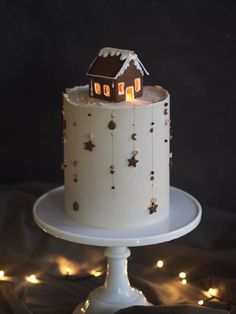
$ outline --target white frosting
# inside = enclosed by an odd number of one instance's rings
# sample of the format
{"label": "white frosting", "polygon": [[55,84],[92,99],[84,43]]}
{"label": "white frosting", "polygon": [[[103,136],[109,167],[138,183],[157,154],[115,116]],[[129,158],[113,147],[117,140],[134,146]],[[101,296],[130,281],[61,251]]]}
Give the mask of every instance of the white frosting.
{"label": "white frosting", "polygon": [[119,49],[110,47],[103,47],[99,52],[99,56],[106,57],[109,55],[114,56],[119,56],[120,54],[120,60],[124,60],[127,59],[130,54],[135,53],[132,51],[123,49]]}
{"label": "white frosting", "polygon": [[[165,123],[169,118],[169,94],[160,87],[144,87],[144,95],[140,98],[136,99],[131,102],[111,103],[88,97],[88,86],[69,89],[64,96],[64,106],[67,129],[66,130],[66,141],[64,145],[65,181],[65,210],[72,218],[86,225],[107,228],[119,228],[136,227],[151,224],[161,220],[168,215],[169,205],[169,125]],[[134,141],[130,138],[134,130],[133,121],[135,121],[135,132],[138,136],[134,146],[139,152],[137,156],[138,162],[136,167],[128,167],[128,160],[132,155]],[[92,133],[92,141],[95,146],[92,151],[84,150],[84,143],[88,140],[86,135]],[[149,208],[152,197],[156,198],[158,206],[157,211],[150,215]],[[107,127],[113,112],[116,129],[112,131]],[[113,162],[115,166],[115,175],[110,174],[109,169]],[[75,201],[79,204],[79,210],[75,211],[72,206]],[[153,185],[150,176],[151,170],[155,171]],[[150,133],[151,122],[154,122],[154,133]],[[111,132],[113,132],[113,155],[112,152],[112,139]],[[168,109],[168,113],[164,115],[164,108]],[[74,176],[78,178],[77,182],[73,181]],[[115,190],[110,189],[114,182]],[[76,167],[73,162],[77,161]],[[168,106],[163,105],[168,102]]]}

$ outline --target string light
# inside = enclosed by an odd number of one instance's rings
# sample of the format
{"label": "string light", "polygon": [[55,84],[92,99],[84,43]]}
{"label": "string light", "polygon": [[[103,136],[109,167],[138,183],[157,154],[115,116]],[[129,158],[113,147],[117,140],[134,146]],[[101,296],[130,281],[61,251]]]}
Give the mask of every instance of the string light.
{"label": "string light", "polygon": [[[200,306],[204,305],[207,302],[211,302],[215,300],[216,301],[228,304],[228,307],[231,308],[236,305],[236,303],[232,302],[230,301],[232,300],[222,299],[219,295],[219,288],[213,287],[211,287],[207,290],[201,290],[205,297],[204,299],[196,300],[196,303]],[[67,276],[74,274],[74,266],[72,262],[72,269],[70,264],[70,266],[68,266],[64,265],[63,269],[61,268],[62,273]],[[25,277],[26,281],[32,284],[37,284],[42,282],[37,278],[35,274],[31,274],[31,275]],[[186,285],[188,283],[187,276],[186,272],[181,271],[178,275],[179,279],[180,277],[180,282],[182,285]],[[89,272],[89,274],[95,277],[99,277],[104,273],[100,270],[98,269],[94,269]],[[4,270],[0,270],[0,281],[6,281],[4,280],[13,281],[13,278],[9,277],[6,277],[5,274]],[[156,267],[161,268],[163,268],[164,264],[164,260],[158,260],[156,263]],[[84,311],[86,311],[86,309],[89,305],[89,301],[88,300],[84,307]],[[204,276],[203,278],[212,278],[209,276]]]}
{"label": "string light", "polygon": [[40,282],[37,278],[36,275],[32,274],[30,276],[26,276],[25,278],[27,282],[34,284],[38,284]]}
{"label": "string light", "polygon": [[163,268],[164,264],[164,261],[162,260],[158,260],[156,266],[159,268]]}
{"label": "string light", "polygon": [[90,273],[92,275],[95,277],[98,277],[102,275],[102,271],[95,270],[91,270]]}
{"label": "string light", "polygon": [[185,279],[186,277],[186,273],[185,272],[181,272],[180,271],[179,276],[181,279]]}
{"label": "string light", "polygon": [[71,273],[71,268],[70,267],[66,267],[66,276],[69,276]]}
{"label": "string light", "polygon": [[185,285],[187,284],[187,280],[186,279],[182,279],[181,282],[184,286]]}
{"label": "string light", "polygon": [[217,296],[218,289],[216,288],[210,288],[208,291],[208,292],[210,295],[211,296]]}

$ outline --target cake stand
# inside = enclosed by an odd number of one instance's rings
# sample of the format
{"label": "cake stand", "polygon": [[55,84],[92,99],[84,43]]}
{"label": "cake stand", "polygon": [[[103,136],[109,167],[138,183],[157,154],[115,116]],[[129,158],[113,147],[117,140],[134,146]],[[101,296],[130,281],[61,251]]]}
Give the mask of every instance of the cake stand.
{"label": "cake stand", "polygon": [[86,301],[76,307],[73,314],[85,313],[88,314],[111,314],[123,308],[135,305],[150,305],[146,299],[142,292],[130,286],[127,270],[127,259],[130,255],[130,251],[127,247],[141,246],[161,243],[169,241],[180,237],[192,231],[199,223],[201,219],[201,207],[198,201],[193,197],[187,193],[179,189],[170,187],[170,214],[166,219],[158,223],[144,227],[125,229],[106,229],[89,227],[74,221],[64,213],[64,187],[60,187],[50,191],[39,198],[34,205],[33,211],[34,219],[37,225],[46,232],[58,238],[77,243],[106,247],[105,254],[108,260],[107,265],[107,272],[104,285],[96,289],[90,293]]}

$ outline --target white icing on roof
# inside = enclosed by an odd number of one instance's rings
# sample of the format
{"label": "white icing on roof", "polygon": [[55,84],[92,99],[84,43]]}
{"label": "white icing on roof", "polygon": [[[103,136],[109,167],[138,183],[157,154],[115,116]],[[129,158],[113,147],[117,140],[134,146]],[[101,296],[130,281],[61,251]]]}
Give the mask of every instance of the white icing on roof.
{"label": "white icing on roof", "polygon": [[135,52],[130,50],[120,49],[109,47],[105,47],[100,50],[98,55],[104,57],[104,58],[108,56],[108,55],[113,56],[119,56],[120,54],[120,60],[125,60],[125,61],[121,68],[118,72],[114,78],[115,79],[116,79],[123,74],[128,67],[130,63],[131,60],[133,60],[135,67],[140,71],[143,76],[145,72],[146,75],[149,75],[148,71],[147,71]]}
{"label": "white icing on roof", "polygon": [[120,54],[120,60],[124,60],[127,59],[130,54],[135,54],[134,51],[122,49],[120,49],[109,47],[105,47],[100,50],[98,55],[100,56],[107,57],[108,55],[115,56],[119,56]]}

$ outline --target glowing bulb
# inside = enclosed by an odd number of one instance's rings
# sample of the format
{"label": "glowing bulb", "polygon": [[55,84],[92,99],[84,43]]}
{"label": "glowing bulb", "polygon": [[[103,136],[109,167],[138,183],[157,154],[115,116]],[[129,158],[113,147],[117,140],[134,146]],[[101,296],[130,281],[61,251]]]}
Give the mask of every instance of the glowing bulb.
{"label": "glowing bulb", "polygon": [[39,281],[35,275],[33,274],[31,275],[26,277],[26,280],[31,283],[34,284],[40,283],[39,282]]}
{"label": "glowing bulb", "polygon": [[217,294],[218,289],[214,288],[210,288],[208,291],[208,293],[212,296],[216,296]]}
{"label": "glowing bulb", "polygon": [[184,272],[180,272],[179,275],[179,277],[183,279],[186,278],[186,273]]}
{"label": "glowing bulb", "polygon": [[101,271],[93,270],[89,273],[95,277],[98,277],[103,274],[102,273]]}
{"label": "glowing bulb", "polygon": [[182,279],[181,282],[184,286],[185,285],[187,284],[187,280],[186,279]]}
{"label": "glowing bulb", "polygon": [[71,269],[72,268],[68,267],[66,269],[66,275],[70,275],[71,273]]}
{"label": "glowing bulb", "polygon": [[198,302],[198,306],[199,304],[200,306],[204,304],[204,301],[203,300],[199,300]]}
{"label": "glowing bulb", "polygon": [[0,278],[5,276],[5,272],[2,270],[0,270]]}
{"label": "glowing bulb", "polygon": [[165,265],[164,264],[163,260],[158,260],[156,266],[159,268],[161,268]]}

